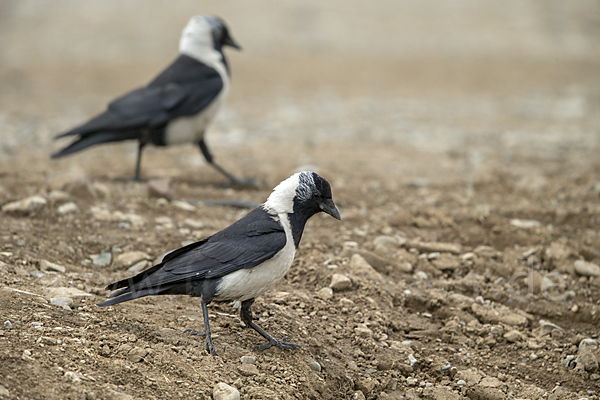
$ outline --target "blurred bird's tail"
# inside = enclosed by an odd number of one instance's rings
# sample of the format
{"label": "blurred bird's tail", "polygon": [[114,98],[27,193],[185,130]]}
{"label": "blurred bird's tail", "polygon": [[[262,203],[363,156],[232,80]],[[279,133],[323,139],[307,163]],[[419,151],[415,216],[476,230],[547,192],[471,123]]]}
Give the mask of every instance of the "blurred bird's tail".
{"label": "blurred bird's tail", "polygon": [[[52,154],[51,158],[59,158],[79,151],[91,146],[103,143],[114,142],[126,140],[130,140],[139,139],[139,134],[135,131],[120,131],[116,132],[99,132],[83,136],[66,147]],[[64,134],[56,137],[58,138],[64,136]]]}

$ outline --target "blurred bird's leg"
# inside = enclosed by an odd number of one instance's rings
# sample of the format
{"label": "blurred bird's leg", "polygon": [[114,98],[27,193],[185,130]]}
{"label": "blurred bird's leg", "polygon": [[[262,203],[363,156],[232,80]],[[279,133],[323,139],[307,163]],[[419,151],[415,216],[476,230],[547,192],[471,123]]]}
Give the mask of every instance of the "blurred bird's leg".
{"label": "blurred bird's leg", "polygon": [[204,138],[202,138],[199,143],[199,146],[206,160],[210,164],[218,171],[229,179],[232,186],[243,188],[256,188],[257,186],[256,182],[252,179],[242,179],[238,178],[229,172],[224,169],[219,165],[215,163],[213,156],[208,148]]}
{"label": "blurred bird's leg", "polygon": [[269,348],[275,345],[280,348],[288,350],[292,350],[298,348],[302,348],[299,345],[286,342],[290,337],[286,337],[281,340],[276,339],[270,335],[262,328],[252,321],[252,315],[251,306],[255,299],[249,299],[251,300],[246,300],[241,303],[240,317],[245,324],[250,327],[257,331],[263,337],[268,340],[268,343],[261,345],[255,346],[252,351],[261,351]]}
{"label": "blurred bird's leg", "polygon": [[144,147],[146,143],[142,140],[140,140],[138,148],[137,157],[134,180],[139,182],[143,181],[143,180],[140,173],[141,167],[141,160],[143,148]]}
{"label": "blurred bird's leg", "polygon": [[206,344],[206,349],[208,353],[215,356],[219,355],[217,354],[213,344],[210,330],[209,317],[208,311],[206,303],[201,300],[201,304],[203,313],[204,325],[204,332],[199,332],[191,329],[187,329],[183,332],[185,333],[189,332],[190,334],[200,336],[205,336]]}

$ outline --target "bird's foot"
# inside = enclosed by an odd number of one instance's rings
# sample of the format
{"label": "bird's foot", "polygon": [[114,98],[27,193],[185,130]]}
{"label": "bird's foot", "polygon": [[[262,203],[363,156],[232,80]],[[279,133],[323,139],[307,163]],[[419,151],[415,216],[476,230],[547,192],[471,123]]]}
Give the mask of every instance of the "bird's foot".
{"label": "bird's foot", "polygon": [[282,349],[287,350],[293,350],[299,348],[301,349],[301,346],[296,344],[286,342],[289,338],[290,337],[286,337],[281,340],[278,340],[274,339],[274,338],[267,343],[262,345],[255,346],[252,351],[262,351],[267,349],[273,346],[276,346]]}
{"label": "bird's foot", "polygon": [[184,333],[190,333],[192,335],[201,336],[205,336],[206,334],[205,332],[201,332],[191,329],[187,329],[182,332]]}

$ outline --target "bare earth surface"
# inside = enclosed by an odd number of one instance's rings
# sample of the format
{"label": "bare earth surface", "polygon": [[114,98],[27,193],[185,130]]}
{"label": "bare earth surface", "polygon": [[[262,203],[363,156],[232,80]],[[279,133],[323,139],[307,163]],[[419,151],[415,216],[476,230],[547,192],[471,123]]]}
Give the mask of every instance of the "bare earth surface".
{"label": "bare earth surface", "polygon": [[[334,1],[225,3],[111,1],[82,3],[59,1],[7,1],[0,4],[0,207],[0,399],[211,399],[218,382],[236,387],[243,399],[597,399],[600,388],[600,233],[600,74],[600,11],[596,2],[468,1],[453,5],[439,2],[381,1],[375,6]],[[152,265],[168,251],[207,236],[234,222],[249,210],[226,205],[239,200],[261,204],[279,181],[302,169],[314,169],[330,181],[343,221],[320,215],[309,221],[292,269],[276,287],[257,300],[253,308],[259,325],[275,336],[302,345],[302,350],[251,352],[263,339],[244,326],[232,304],[209,305],[213,339],[220,357],[206,355],[202,338],[182,333],[186,329],[203,329],[199,300],[182,296],[148,297],[105,309],[94,306],[109,294],[103,287]],[[147,183],[132,182],[136,145],[125,143],[93,148],[69,158],[51,161],[48,154],[67,143],[53,143],[52,136],[98,113],[110,99],[149,80],[174,57],[179,33],[189,16],[210,11],[225,17],[245,52],[230,54],[233,80],[229,101],[207,136],[218,161],[240,176],[258,178],[259,190],[223,188],[224,179],[204,162],[194,145],[145,151],[142,175],[170,185],[171,201],[154,194]]]}

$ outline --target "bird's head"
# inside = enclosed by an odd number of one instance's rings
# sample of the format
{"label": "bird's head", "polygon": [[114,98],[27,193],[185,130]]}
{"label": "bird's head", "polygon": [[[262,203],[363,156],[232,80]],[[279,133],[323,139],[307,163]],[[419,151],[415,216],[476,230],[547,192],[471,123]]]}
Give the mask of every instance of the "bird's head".
{"label": "bird's head", "polygon": [[180,42],[180,51],[185,54],[194,54],[207,49],[215,49],[220,51],[223,46],[230,46],[241,51],[241,48],[230,35],[227,27],[224,21],[218,17],[210,15],[193,16],[183,30]]}
{"label": "bird's head", "polygon": [[264,205],[267,210],[277,213],[300,214],[308,218],[319,212],[324,212],[339,220],[341,219],[340,214],[332,199],[332,194],[330,185],[324,178],[313,172],[305,171],[293,175],[276,186]]}

